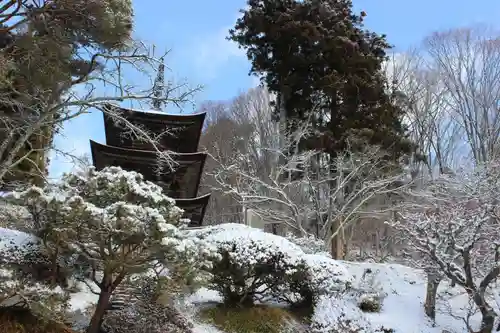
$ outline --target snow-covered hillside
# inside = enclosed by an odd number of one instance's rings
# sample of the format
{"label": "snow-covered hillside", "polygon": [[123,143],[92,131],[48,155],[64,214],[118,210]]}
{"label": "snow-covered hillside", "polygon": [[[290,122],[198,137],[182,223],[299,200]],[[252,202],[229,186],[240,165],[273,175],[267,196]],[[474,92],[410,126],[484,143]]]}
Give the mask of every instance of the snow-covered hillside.
{"label": "snow-covered hillside", "polygon": [[[452,288],[444,282],[439,291],[437,318],[435,325],[426,318],[423,310],[426,282],[423,272],[405,266],[394,264],[359,263],[355,262],[335,261],[326,254],[306,254],[300,250],[300,247],[290,243],[287,239],[241,225],[222,225],[191,233],[193,237],[202,233],[205,239],[220,242],[235,240],[242,242],[256,242],[262,245],[273,244],[277,248],[290,249],[290,260],[299,256],[312,256],[315,262],[329,262],[343,272],[345,280],[348,276],[353,289],[369,290],[384,296],[380,312],[366,313],[360,310],[357,303],[358,298],[346,291],[334,293],[328,296],[322,296],[315,309],[312,321],[316,328],[315,332],[328,333],[336,332],[333,328],[338,327],[338,321],[350,321],[353,327],[358,326],[361,330],[355,332],[436,333],[446,332],[457,333],[467,332],[464,320],[467,316],[469,306],[467,297],[459,287]],[[222,333],[218,329],[204,322],[197,315],[197,310],[222,302],[221,296],[216,291],[201,287],[196,293],[179,298],[178,304],[184,314],[195,323],[194,333]],[[82,283],[80,291],[72,295],[71,306],[73,311],[83,310],[96,302],[97,296],[93,294]],[[8,244],[13,245],[17,240],[23,244],[31,237],[15,231],[9,232],[2,228],[3,245],[8,240]],[[473,327],[478,327],[479,319],[476,315],[471,321]],[[250,250],[247,254],[249,260],[257,259]]]}
{"label": "snow-covered hillside", "polygon": [[[382,327],[388,329],[392,328],[394,333],[439,333],[446,331],[453,333],[464,333],[468,332],[462,318],[466,318],[468,307],[467,298],[463,291],[450,287],[445,282],[439,291],[440,297],[436,325],[427,319],[423,310],[423,304],[425,296],[425,275],[421,271],[400,265],[343,262],[348,268],[349,272],[356,277],[357,283],[361,283],[361,278],[367,270],[372,272],[365,275],[365,279],[372,280],[375,287],[387,293],[383,303],[382,310],[378,313],[363,313],[349,300],[345,301],[336,297],[322,301],[315,315],[317,320],[332,324],[344,313],[361,323],[365,322],[375,329]],[[221,297],[216,292],[203,288],[187,299],[199,307],[221,301]],[[221,332],[209,325],[197,322],[197,333],[208,332]],[[472,320],[473,328],[478,328],[479,320],[477,314]],[[364,332],[374,332],[367,328]],[[340,308],[334,304],[340,304]]]}

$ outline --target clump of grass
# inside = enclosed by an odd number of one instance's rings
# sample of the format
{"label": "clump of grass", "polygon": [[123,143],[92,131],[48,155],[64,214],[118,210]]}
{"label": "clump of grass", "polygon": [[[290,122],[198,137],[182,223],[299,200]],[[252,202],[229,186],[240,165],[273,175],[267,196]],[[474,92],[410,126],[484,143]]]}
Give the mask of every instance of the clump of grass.
{"label": "clump of grass", "polygon": [[201,312],[201,317],[220,329],[227,333],[282,333],[287,323],[292,321],[296,321],[291,312],[285,308],[257,305],[247,308],[227,308],[229,307],[219,306],[203,309]]}
{"label": "clump of grass", "polygon": [[3,333],[75,333],[75,332],[61,324],[49,321],[45,321],[38,318],[29,311],[24,309],[6,308],[0,308],[0,332]]}

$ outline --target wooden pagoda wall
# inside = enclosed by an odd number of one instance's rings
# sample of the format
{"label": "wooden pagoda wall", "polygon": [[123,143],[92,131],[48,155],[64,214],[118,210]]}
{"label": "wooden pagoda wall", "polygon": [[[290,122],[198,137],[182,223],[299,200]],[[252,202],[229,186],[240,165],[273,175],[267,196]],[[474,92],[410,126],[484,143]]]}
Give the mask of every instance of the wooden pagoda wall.
{"label": "wooden pagoda wall", "polygon": [[[191,220],[190,227],[201,227],[210,196],[210,194],[197,197],[198,189],[206,158],[206,154],[197,151],[203,125],[205,113],[189,115],[172,115],[156,112],[146,112],[105,105],[112,115],[119,115],[118,120],[104,112],[104,121],[106,136],[106,145],[90,140],[93,163],[98,170],[108,166],[118,166],[126,170],[140,172],[145,179],[156,183],[161,186],[166,194],[176,200],[176,204],[185,211],[184,217]],[[150,141],[134,139],[130,134],[127,128],[127,122],[144,130],[154,137],[157,143],[154,147]],[[158,150],[168,152],[175,162],[174,168],[160,163]]]}

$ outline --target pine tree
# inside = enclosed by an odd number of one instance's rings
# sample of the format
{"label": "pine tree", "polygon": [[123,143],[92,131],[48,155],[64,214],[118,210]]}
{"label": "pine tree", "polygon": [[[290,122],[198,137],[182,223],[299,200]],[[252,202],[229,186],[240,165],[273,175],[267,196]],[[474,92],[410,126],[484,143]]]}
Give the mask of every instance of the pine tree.
{"label": "pine tree", "polygon": [[[0,11],[3,15],[0,27],[0,115],[3,123],[0,127],[0,141],[7,145],[16,138],[24,136],[23,126],[27,117],[43,115],[44,110],[56,104],[75,84],[84,83],[92,72],[103,67],[96,60],[95,53],[105,54],[127,48],[132,28],[132,0],[105,0],[99,1],[77,0],[43,0],[34,2],[28,1],[7,1],[0,7]],[[30,157],[17,165],[6,179],[0,179],[1,188],[12,182],[32,183],[42,185],[44,176],[47,172],[47,151],[51,144],[56,128],[43,128],[27,140],[24,148],[20,153],[20,157],[33,150]],[[0,161],[7,157],[0,155]]]}
{"label": "pine tree", "polygon": [[387,92],[386,80],[381,71],[381,66],[386,57],[386,51],[390,46],[384,36],[365,30],[363,24],[364,12],[358,15],[353,14],[351,0],[248,0],[248,7],[231,31],[229,38],[246,50],[248,58],[252,64],[250,74],[261,75],[269,90],[279,96],[275,108],[276,119],[284,115],[289,125],[294,120],[304,121],[312,118],[317,133],[304,143],[304,148],[322,149],[333,156],[347,149],[349,140],[354,137],[359,139],[360,145],[373,144],[381,145],[396,158],[410,150],[411,146],[405,135],[405,129],[401,122],[402,110],[392,104]]}

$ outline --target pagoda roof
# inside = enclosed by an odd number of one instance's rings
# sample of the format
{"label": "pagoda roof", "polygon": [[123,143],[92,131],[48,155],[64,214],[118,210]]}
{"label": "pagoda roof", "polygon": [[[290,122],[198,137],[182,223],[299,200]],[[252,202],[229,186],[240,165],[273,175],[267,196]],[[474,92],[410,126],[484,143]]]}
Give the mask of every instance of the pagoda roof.
{"label": "pagoda roof", "polygon": [[184,218],[189,218],[191,221],[188,226],[191,227],[201,227],[205,213],[207,207],[210,199],[210,194],[207,194],[196,198],[188,199],[176,199],[176,205],[180,208],[184,210]]}
{"label": "pagoda roof", "polygon": [[[169,150],[181,153],[193,153],[197,151],[206,112],[190,114],[169,114],[157,111],[150,111],[125,108],[111,104],[105,104],[104,109],[112,110],[115,109],[119,115],[134,125],[144,129],[150,134],[155,137],[159,136],[157,146],[158,150]],[[105,111],[103,111],[106,140],[108,145],[124,148],[146,150],[155,150],[151,142],[133,136],[125,126],[120,124],[120,119]]]}
{"label": "pagoda roof", "polygon": [[145,179],[154,182],[163,188],[165,194],[173,198],[188,199],[196,197],[203,169],[207,154],[199,152],[195,153],[174,153],[170,156],[176,163],[173,170],[167,165],[161,165],[157,152],[144,150],[122,148],[98,143],[90,139],[90,141],[93,165],[99,170],[109,166],[117,166],[129,171],[135,171],[141,173]]}

